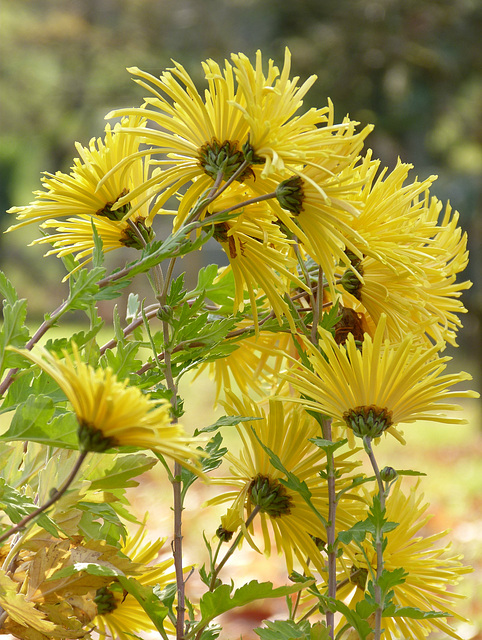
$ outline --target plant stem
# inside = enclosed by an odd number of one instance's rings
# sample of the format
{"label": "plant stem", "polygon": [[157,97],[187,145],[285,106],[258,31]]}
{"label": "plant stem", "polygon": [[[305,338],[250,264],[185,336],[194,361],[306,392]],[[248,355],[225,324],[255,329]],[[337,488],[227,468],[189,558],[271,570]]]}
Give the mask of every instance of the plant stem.
{"label": "plant stem", "polygon": [[[318,332],[318,325],[322,314],[323,302],[323,269],[319,266],[318,273],[318,284],[315,302],[313,305],[313,318],[311,334],[311,340],[313,344],[317,344]],[[313,292],[313,296],[315,295]]]}
{"label": "plant stem", "polygon": [[[336,557],[337,556],[336,539],[336,514],[337,502],[335,482],[335,472],[333,451],[329,448],[326,453],[327,457],[326,471],[327,473],[327,483],[329,503],[328,525],[326,529],[327,537],[328,573],[328,596],[336,600],[337,586]],[[323,418],[322,425],[323,439],[332,441],[331,418]],[[330,611],[326,611],[326,623],[329,630],[330,638],[334,639],[334,613]]]}
{"label": "plant stem", "polygon": [[25,527],[24,526],[51,506],[58,500],[61,498],[73,481],[88,453],[88,451],[82,451],[80,454],[71,472],[61,488],[55,491],[48,501],[26,516],[12,528],[0,535],[0,542],[2,542]]}
{"label": "plant stem", "polygon": [[[380,640],[381,636],[382,616],[383,608],[381,588],[379,582],[384,567],[383,556],[383,532],[377,529],[375,542],[377,559],[376,578],[376,582],[374,587],[375,597],[378,607],[375,613],[375,621],[374,640]],[[371,437],[365,436],[363,440],[365,450],[369,458],[377,480],[381,512],[385,510],[385,490],[383,482],[381,478],[380,472],[371,444]]]}
{"label": "plant stem", "polygon": [[[221,561],[213,572],[210,583],[209,587],[209,591],[212,591],[214,589],[217,577],[224,566],[236,549],[243,535],[244,535],[242,531],[240,531],[237,536],[235,540],[230,547]],[[245,523],[246,529],[250,525],[259,511],[261,506],[256,505],[251,513],[247,519]]]}

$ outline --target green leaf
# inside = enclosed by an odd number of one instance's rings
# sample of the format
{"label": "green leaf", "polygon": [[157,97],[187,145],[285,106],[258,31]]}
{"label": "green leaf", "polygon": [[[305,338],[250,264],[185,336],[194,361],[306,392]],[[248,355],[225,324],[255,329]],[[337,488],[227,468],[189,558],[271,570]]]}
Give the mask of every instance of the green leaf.
{"label": "green leaf", "polygon": [[102,239],[97,230],[94,219],[92,216],[91,221],[93,238],[94,244],[94,248],[92,254],[92,263],[94,268],[98,268],[103,266],[104,262],[105,256],[103,249],[103,243]]}
{"label": "green leaf", "polygon": [[58,580],[58,579],[70,577],[81,572],[84,572],[90,575],[109,577],[116,577],[126,575],[119,569],[111,564],[100,564],[89,562],[75,562],[74,564],[63,568],[55,572],[48,580]]}
{"label": "green leaf", "polygon": [[72,449],[78,449],[78,440],[77,435],[78,423],[74,414],[70,412],[63,413],[54,417],[55,407],[54,403],[50,397],[30,395],[25,403],[19,406],[6,433],[0,436],[0,440],[22,440],[32,441],[51,446]]}
{"label": "green leaf", "polygon": [[367,532],[375,536],[375,530],[372,524],[369,520],[363,520],[365,521],[358,522],[350,529],[346,531],[339,532],[338,537],[339,541],[344,545],[348,545],[353,541],[360,543],[365,539]]}
{"label": "green leaf", "polygon": [[257,600],[268,598],[274,598],[283,597],[297,592],[304,588],[306,584],[298,584],[273,588],[272,582],[267,582],[259,583],[256,579],[244,585],[233,593],[233,585],[222,584],[213,591],[205,593],[201,598],[199,605],[202,617],[199,626],[203,626],[221,614],[234,608],[243,606]]}
{"label": "green leaf", "polygon": [[132,479],[143,474],[152,468],[158,461],[154,458],[141,453],[137,454],[117,455],[113,458],[106,456],[102,456],[100,463],[91,473],[88,468],[84,473],[84,477],[92,482],[89,490],[98,491],[110,491],[123,488],[138,486],[139,482]]}
{"label": "green leaf", "polygon": [[247,422],[257,420],[261,420],[261,417],[253,417],[231,416],[223,416],[214,423],[210,425],[199,430],[195,430],[194,436],[204,433],[212,432],[217,430],[221,427],[228,426],[233,426],[238,424],[242,422]]}
{"label": "green leaf", "polygon": [[[25,517],[35,511],[39,507],[32,500],[7,484],[3,478],[0,478],[0,507],[7,515],[14,524],[18,523]],[[42,527],[53,536],[57,537],[59,529],[53,520],[43,513],[35,518],[35,523]]]}
{"label": "green leaf", "polygon": [[358,633],[361,640],[366,640],[373,633],[370,625],[364,617],[359,614],[356,610],[351,609],[343,602],[331,598],[319,596],[321,601],[322,601],[325,608],[333,613],[338,612],[342,613],[346,619],[349,625],[353,627]]}
{"label": "green leaf", "polygon": [[452,614],[446,612],[434,611],[426,611],[413,607],[404,607],[392,604],[385,608],[382,614],[382,617],[403,617],[413,619],[430,619],[437,618],[448,617]]}
{"label": "green leaf", "polygon": [[0,273],[0,293],[4,296],[3,307],[3,324],[0,334],[0,376],[6,368],[16,368],[14,367],[25,365],[24,359],[18,354],[6,350],[7,346],[23,347],[29,338],[29,333],[25,323],[27,311],[27,301],[24,299],[19,300],[14,287],[1,270]]}
{"label": "green leaf", "polygon": [[309,640],[310,636],[311,625],[308,620],[298,622],[298,623],[293,620],[279,620],[273,621],[265,620],[264,623],[265,627],[254,629],[255,633],[263,640],[294,640],[298,639],[303,640]]}
{"label": "green leaf", "polygon": [[347,443],[349,440],[345,439],[335,442],[321,438],[310,438],[309,441],[313,443],[317,446],[322,449],[327,453],[329,452],[333,452]]}
{"label": "green leaf", "polygon": [[82,310],[86,310],[90,308],[95,301],[95,297],[99,292],[99,287],[96,282],[104,277],[106,269],[99,267],[95,267],[90,269],[84,268],[71,275],[69,279],[70,290],[67,302],[69,310],[77,309]]}
{"label": "green leaf", "polygon": [[153,587],[145,586],[141,584],[133,578],[127,578],[119,575],[118,580],[123,588],[135,598],[152,621],[164,639],[168,639],[164,630],[163,621],[168,614],[168,608],[164,606],[154,591]]}
{"label": "green leaf", "polygon": [[118,379],[123,380],[128,378],[142,367],[142,361],[136,357],[141,346],[139,342],[130,342],[124,340],[118,341],[115,349],[107,349],[103,355],[101,361],[103,366],[109,366],[115,372]]}
{"label": "green leaf", "polygon": [[402,566],[391,571],[385,569],[378,580],[378,584],[380,587],[383,593],[388,593],[388,591],[394,587],[404,583],[406,578],[408,574]]}
{"label": "green leaf", "polygon": [[176,279],[171,282],[169,293],[166,299],[166,304],[173,307],[177,306],[185,297],[183,293],[184,281],[185,274],[181,273]]}
{"label": "green leaf", "polygon": [[399,476],[426,476],[427,474],[425,473],[413,470],[399,470],[397,469],[396,471]]}

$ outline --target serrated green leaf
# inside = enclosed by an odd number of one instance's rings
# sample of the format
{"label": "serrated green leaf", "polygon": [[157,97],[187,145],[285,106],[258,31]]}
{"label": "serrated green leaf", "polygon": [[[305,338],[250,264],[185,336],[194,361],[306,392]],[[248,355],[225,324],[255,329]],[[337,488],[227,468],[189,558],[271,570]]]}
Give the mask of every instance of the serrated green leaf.
{"label": "serrated green leaf", "polygon": [[[5,483],[4,479],[0,477],[0,507],[7,515],[14,524],[18,523],[25,517],[35,511],[39,507],[30,498],[22,494],[14,488]],[[35,522],[53,536],[57,537],[59,529],[53,520],[43,513],[36,517]]]}
{"label": "serrated green leaf", "polygon": [[72,275],[69,279],[70,290],[67,304],[69,310],[77,309],[82,310],[86,310],[90,308],[95,300],[95,296],[99,293],[99,287],[97,282],[103,278],[106,270],[100,267],[95,267],[91,269],[84,268]]}
{"label": "serrated green leaf", "polygon": [[81,572],[87,573],[90,575],[109,577],[116,577],[126,575],[119,569],[111,564],[100,564],[89,562],[75,562],[74,564],[63,568],[57,571],[48,578],[48,580],[58,580],[64,578],[70,577]]}
{"label": "serrated green leaf", "polygon": [[199,430],[194,431],[196,436],[202,433],[206,433],[215,431],[222,427],[227,426],[234,426],[242,422],[246,422],[250,421],[261,420],[261,417],[254,417],[232,416],[223,416],[214,423],[210,425]]}
{"label": "serrated green leaf", "polygon": [[353,541],[360,543],[365,539],[367,532],[375,536],[375,530],[372,523],[367,520],[363,520],[365,521],[358,522],[350,529],[346,531],[339,532],[338,537],[339,541],[344,545],[348,545]]}
{"label": "serrated green leaf", "polygon": [[387,593],[391,589],[394,587],[404,583],[406,578],[408,574],[402,566],[393,570],[389,571],[385,569],[378,580],[378,584],[380,587],[383,593]]}
{"label": "serrated green leaf", "polygon": [[293,620],[277,620],[275,621],[263,620],[265,627],[254,629],[255,633],[263,640],[309,640],[311,627],[310,622],[307,620],[296,622]]}
{"label": "serrated green leaf", "polygon": [[30,395],[25,403],[19,406],[6,433],[2,435],[0,439],[9,441],[14,440],[32,441],[51,446],[73,449],[78,449],[78,440],[77,435],[78,423],[74,413],[67,412],[54,417],[55,407],[51,397]]}
{"label": "serrated green leaf", "polygon": [[177,306],[183,300],[184,296],[183,291],[185,274],[183,273],[171,282],[170,290],[166,299],[166,304],[172,307]]}
{"label": "serrated green leaf", "polygon": [[313,443],[327,453],[329,452],[333,452],[347,443],[349,441],[345,439],[335,442],[321,438],[310,438],[309,441]]}
{"label": "serrated green leaf", "polygon": [[11,282],[7,277],[4,272],[0,270],[0,293],[4,299],[4,304],[13,305],[18,299],[18,295],[14,286]]}
{"label": "serrated green leaf", "polygon": [[201,598],[199,605],[202,617],[199,625],[203,626],[221,614],[234,608],[243,606],[259,599],[283,597],[297,592],[304,588],[306,584],[298,584],[273,588],[272,582],[266,582],[260,583],[256,580],[253,580],[238,589],[233,593],[233,585],[222,584],[213,591],[205,593]]}
{"label": "serrated green leaf", "polygon": [[12,304],[8,303],[4,299],[3,310],[3,325],[0,334],[0,376],[6,368],[25,367],[25,359],[17,353],[7,350],[7,346],[23,347],[29,339],[29,333],[25,323],[27,311],[27,300],[15,300]]}
{"label": "serrated green leaf", "polygon": [[84,474],[85,479],[91,480],[90,490],[97,491],[112,491],[112,490],[138,486],[139,483],[133,479],[143,474],[152,468],[158,461],[154,458],[140,453],[136,454],[118,455],[113,459],[109,457],[103,456],[101,465],[95,468],[91,475],[88,468]]}
{"label": "serrated green leaf", "polygon": [[167,640],[167,636],[164,630],[163,621],[168,614],[168,608],[164,606],[155,593],[152,587],[142,585],[138,581],[133,578],[127,578],[119,575],[118,580],[123,588],[135,598],[152,621],[165,640]]}
{"label": "serrated green leaf", "polygon": [[426,611],[413,607],[403,607],[392,604],[385,608],[382,614],[382,617],[403,617],[413,619],[429,619],[447,617],[452,615],[446,612]]}
{"label": "serrated green leaf", "polygon": [[358,632],[360,640],[366,640],[373,633],[370,624],[355,610],[349,608],[346,604],[341,601],[326,597],[320,597],[320,599],[323,603],[324,607],[333,613],[338,612],[342,613],[346,619],[349,625],[353,627]]}

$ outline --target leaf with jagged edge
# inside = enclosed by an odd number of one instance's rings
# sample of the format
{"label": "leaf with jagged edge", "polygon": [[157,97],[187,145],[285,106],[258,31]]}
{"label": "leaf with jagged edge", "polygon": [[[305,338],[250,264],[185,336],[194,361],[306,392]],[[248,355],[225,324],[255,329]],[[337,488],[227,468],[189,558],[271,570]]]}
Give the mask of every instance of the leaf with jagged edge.
{"label": "leaf with jagged edge", "polygon": [[[7,484],[3,478],[0,478],[0,509],[4,511],[13,524],[17,524],[25,517],[37,510],[38,506],[32,499]],[[58,535],[58,527],[52,519],[43,512],[35,518],[35,523],[42,527],[54,537]]]}
{"label": "leaf with jagged edge", "polygon": [[73,413],[67,412],[54,416],[55,406],[51,398],[47,396],[36,396],[31,394],[23,404],[18,407],[8,430],[0,436],[1,440],[13,441],[17,440],[32,441],[51,446],[73,449],[78,449],[78,441],[77,437],[78,423]]}
{"label": "leaf with jagged edge", "polygon": [[199,604],[202,618],[198,625],[203,627],[212,620],[223,613],[232,609],[243,606],[259,599],[283,597],[297,592],[310,585],[306,583],[283,586],[274,588],[272,582],[265,582],[261,583],[254,579],[233,592],[234,585],[222,584],[213,591],[205,593],[202,597]]}
{"label": "leaf with jagged edge", "polygon": [[37,610],[34,603],[27,600],[26,596],[17,592],[18,584],[9,578],[4,571],[0,569],[0,605],[12,620],[24,627],[29,627],[45,634],[52,634],[56,629],[56,625],[52,622],[46,619],[46,615]]}
{"label": "leaf with jagged edge", "polygon": [[17,367],[22,361],[21,357],[17,354],[10,351],[6,351],[7,346],[23,347],[29,338],[29,333],[28,329],[25,325],[25,321],[27,312],[27,301],[24,299],[19,299],[15,288],[2,271],[0,271],[0,295],[4,298],[3,303],[3,325],[0,331],[0,376],[6,368]]}

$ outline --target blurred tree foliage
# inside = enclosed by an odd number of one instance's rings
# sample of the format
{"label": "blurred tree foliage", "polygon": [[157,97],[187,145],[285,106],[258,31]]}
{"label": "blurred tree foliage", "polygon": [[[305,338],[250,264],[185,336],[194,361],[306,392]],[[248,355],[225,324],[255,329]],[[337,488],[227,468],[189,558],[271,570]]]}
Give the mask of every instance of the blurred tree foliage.
{"label": "blurred tree foliage", "polygon": [[[328,95],[333,99],[339,119],[347,113],[364,123],[373,122],[377,127],[369,140],[376,155],[391,168],[399,157],[414,164],[418,175],[440,174],[433,193],[446,200],[450,196],[453,205],[461,211],[462,225],[471,233],[471,248],[481,246],[482,104],[482,3],[478,0],[210,0],[7,0],[3,3],[0,44],[0,88],[2,115],[0,130],[0,227],[5,228],[8,222],[3,210],[14,204],[26,204],[39,184],[39,171],[68,170],[74,154],[73,139],[86,144],[92,136],[103,136],[104,114],[114,106],[138,104],[143,95],[124,70],[134,65],[158,75],[170,62],[170,57],[183,63],[194,77],[201,72],[200,61],[208,57],[222,59],[237,50],[252,55],[259,48],[282,63],[283,49],[288,44],[293,55],[293,72],[305,78],[315,72],[320,78],[307,97],[312,105],[324,104]],[[477,284],[465,298],[475,317],[467,335],[479,334],[482,286],[475,276],[482,272],[481,252],[472,250],[470,274]],[[20,248],[23,265],[38,254]],[[8,253],[3,239],[2,263],[16,245],[9,242]]]}

